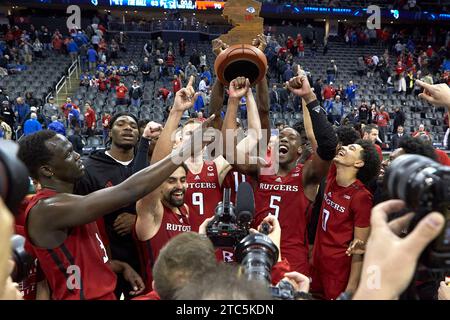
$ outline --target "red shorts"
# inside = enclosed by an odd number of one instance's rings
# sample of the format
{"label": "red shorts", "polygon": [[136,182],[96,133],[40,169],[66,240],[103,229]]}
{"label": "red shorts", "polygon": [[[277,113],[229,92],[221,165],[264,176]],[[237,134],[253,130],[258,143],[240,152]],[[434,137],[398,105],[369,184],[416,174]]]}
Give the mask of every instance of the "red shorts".
{"label": "red shorts", "polygon": [[347,282],[332,276],[327,276],[326,274],[322,273],[317,269],[311,266],[311,273],[312,277],[311,288],[310,290],[312,294],[320,297],[327,300],[333,300],[337,298],[342,292],[344,292],[347,286]]}

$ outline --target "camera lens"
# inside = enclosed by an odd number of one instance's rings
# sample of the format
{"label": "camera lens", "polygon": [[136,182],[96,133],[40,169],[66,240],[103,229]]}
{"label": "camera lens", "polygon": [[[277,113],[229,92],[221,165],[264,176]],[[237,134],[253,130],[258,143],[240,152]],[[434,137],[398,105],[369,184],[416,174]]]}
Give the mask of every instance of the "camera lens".
{"label": "camera lens", "polygon": [[19,282],[24,280],[28,275],[33,266],[33,258],[26,252],[24,247],[25,243],[25,238],[19,235],[14,235],[11,237],[12,253],[13,259],[15,264],[14,269],[11,275],[14,282]]}
{"label": "camera lens", "polygon": [[250,234],[239,243],[236,248],[236,257],[238,262],[240,262],[248,279],[253,280],[263,281],[270,285],[271,281],[271,269],[278,259],[278,249],[269,237],[263,234]]}
{"label": "camera lens", "polygon": [[443,166],[432,160],[426,157],[418,155],[402,155],[393,161],[386,174],[387,189],[391,197],[404,200],[410,208],[415,209],[427,202],[432,204],[429,209],[437,209],[440,204],[447,201],[448,193],[446,180],[446,176],[450,178],[450,168]]}

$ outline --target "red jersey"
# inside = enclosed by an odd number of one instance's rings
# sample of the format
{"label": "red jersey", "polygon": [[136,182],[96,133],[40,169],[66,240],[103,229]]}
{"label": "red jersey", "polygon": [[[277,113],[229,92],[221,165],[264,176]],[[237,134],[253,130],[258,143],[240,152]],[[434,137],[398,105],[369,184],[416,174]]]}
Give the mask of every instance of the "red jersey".
{"label": "red jersey", "polygon": [[236,198],[239,185],[243,182],[247,182],[251,184],[252,184],[252,180],[250,176],[240,173],[239,172],[234,170],[230,170],[225,177],[223,182],[222,185],[222,190],[227,189],[227,188],[231,189],[231,201],[236,207]]}
{"label": "red jersey", "polygon": [[152,269],[161,249],[170,239],[183,232],[191,232],[191,227],[189,222],[188,213],[184,204],[180,209],[181,215],[176,214],[169,208],[163,205],[163,210],[164,210],[159,230],[151,239],[144,241],[139,241],[134,233],[137,242],[141,266],[141,273],[144,277],[144,282],[148,291],[152,290]]}
{"label": "red jersey", "polygon": [[[370,215],[374,198],[361,181],[357,180],[351,185],[347,187],[342,187],[337,184],[336,179],[336,167],[332,166],[329,172],[317,228],[313,252],[313,269],[322,275],[341,281],[346,285],[350,274],[352,257],[347,256],[345,252],[354,237],[354,227],[365,228],[370,227]],[[337,297],[326,297],[329,299],[333,299]],[[345,290],[344,286],[341,292]]]}
{"label": "red jersey", "polygon": [[127,87],[123,86],[117,86],[116,89],[116,95],[118,99],[124,99],[126,96],[126,94],[128,91]]}
{"label": "red jersey", "polygon": [[[116,276],[108,264],[108,257],[104,246],[100,238],[96,223],[91,221],[91,223],[71,228],[69,234],[63,243],[59,246],[53,249],[47,249],[33,245],[28,233],[27,224],[25,226],[25,233],[27,242],[31,245],[33,251],[39,261],[40,266],[47,280],[52,293],[51,299],[56,300],[116,300],[114,293],[116,282]],[[41,200],[50,198],[56,194],[54,190],[42,189],[31,200],[25,212],[26,218],[33,207]]]}
{"label": "red jersey", "polygon": [[92,128],[95,124],[96,120],[96,115],[94,110],[92,109],[88,110],[86,110],[85,115],[84,114],[85,118],[86,125],[88,128]]}
{"label": "red jersey", "polygon": [[304,193],[302,182],[303,168],[303,164],[298,164],[287,176],[283,177],[275,175],[260,175],[258,181],[255,192],[255,207],[254,227],[257,227],[268,214],[274,214],[278,219],[280,223],[282,231],[281,238],[281,249],[282,257],[288,260],[293,271],[297,271],[309,276],[308,252],[307,229],[307,215],[308,209],[311,203]]}
{"label": "red jersey", "polygon": [[437,158],[438,162],[443,165],[450,166],[450,161],[449,157],[445,151],[439,149],[435,149],[435,151]]}
{"label": "red jersey", "polygon": [[173,93],[176,94],[180,89],[181,91],[181,83],[179,79],[175,79],[172,81],[173,89]]}
{"label": "red jersey", "polygon": [[374,144],[376,150],[379,156],[381,162],[382,160],[383,162],[383,156],[381,147],[377,144]]}
{"label": "red jersey", "polygon": [[185,195],[185,203],[188,205],[190,214],[190,222],[192,227],[192,231],[198,232],[200,226],[206,218],[214,216],[216,206],[222,199],[222,194],[217,167],[213,161],[204,161],[202,168],[200,173],[196,174],[193,173],[189,170],[186,177],[186,181],[188,186]]}
{"label": "red jersey", "polygon": [[384,111],[385,112],[380,112],[377,114],[377,118],[376,122],[379,127],[387,127],[388,123],[389,125],[390,118],[388,113]]}

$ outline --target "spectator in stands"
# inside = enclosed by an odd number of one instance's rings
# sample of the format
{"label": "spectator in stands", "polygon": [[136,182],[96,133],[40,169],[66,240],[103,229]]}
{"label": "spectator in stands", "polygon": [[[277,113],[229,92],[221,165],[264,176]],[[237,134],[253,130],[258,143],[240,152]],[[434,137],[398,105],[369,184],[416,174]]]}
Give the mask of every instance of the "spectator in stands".
{"label": "spectator in stands", "polygon": [[137,72],[139,71],[139,67],[132,61],[131,60],[128,66],[129,74],[135,77],[137,76]]}
{"label": "spectator in stands", "polygon": [[191,55],[189,60],[192,64],[194,66],[198,69],[200,64],[200,58],[198,54],[196,49],[193,49],[193,53]]}
{"label": "spectator in stands", "polygon": [[3,100],[0,106],[0,117],[2,117],[5,122],[13,129],[14,129],[15,125],[15,120],[16,118],[15,113],[8,100]]}
{"label": "spectator in stands", "polygon": [[144,83],[150,81],[150,75],[152,68],[149,62],[147,57],[145,57],[144,60],[143,64],[140,67],[141,72],[143,77],[143,81]]}
{"label": "spectator in stands", "polygon": [[118,53],[120,49],[118,44],[117,43],[113,38],[111,41],[109,53],[110,53],[110,58],[113,59],[117,59],[118,57]]}
{"label": "spectator in stands", "polygon": [[401,107],[396,107],[395,110],[394,116],[393,133],[396,133],[399,126],[402,126],[403,128],[406,118],[406,117],[404,113],[400,108]]}
{"label": "spectator in stands", "polygon": [[199,65],[201,72],[204,72],[204,68],[205,68],[207,64],[206,61],[206,54],[202,52],[201,51],[199,58],[200,62]]}
{"label": "spectator in stands", "polygon": [[157,97],[160,100],[164,100],[162,101],[166,102],[168,98],[171,94],[171,93],[168,89],[163,86],[158,90]]}
{"label": "spectator in stands", "polygon": [[169,75],[173,75],[174,74],[175,64],[175,57],[171,51],[169,51],[165,59],[165,64]]}
{"label": "spectator in stands", "polygon": [[394,47],[395,51],[397,56],[400,56],[403,52],[404,48],[403,44],[402,44],[399,39]]}
{"label": "spectator in stands", "polygon": [[[203,71],[200,76],[200,79],[204,77],[206,77],[208,82],[206,83],[209,85],[213,84],[212,83],[212,75],[210,71],[208,66],[205,66]],[[187,79],[189,79],[188,77]]]}
{"label": "spectator in stands", "polygon": [[98,51],[101,38],[100,37],[98,34],[94,34],[91,39],[91,42],[95,50]]}
{"label": "spectator in stands", "polygon": [[74,129],[77,126],[81,126],[80,115],[80,109],[77,107],[76,109],[74,104],[73,107],[69,107],[68,118],[68,123],[70,127],[70,128]]}
{"label": "spectator in stands", "polygon": [[38,99],[37,99],[33,97],[33,93],[31,91],[27,91],[25,95],[25,103],[29,105],[31,107],[39,107],[39,103]]}
{"label": "spectator in stands", "polygon": [[72,62],[77,60],[78,52],[79,52],[79,48],[78,46],[73,39],[72,37],[67,45],[67,50],[72,60]]}
{"label": "spectator in stands", "polygon": [[44,56],[42,55],[43,49],[43,45],[40,41],[39,38],[37,38],[34,40],[33,47],[33,52],[36,58],[41,58]]}
{"label": "spectator in stands", "polygon": [[181,89],[181,82],[178,76],[176,75],[173,76],[172,85],[173,89],[172,91],[174,95]]}
{"label": "spectator in stands", "polygon": [[318,48],[316,42],[316,40],[312,40],[314,41],[312,42],[310,50],[311,50],[311,57],[315,58],[314,57],[316,56]]}
{"label": "spectator in stands", "polygon": [[381,105],[377,114],[376,121],[376,123],[379,129],[379,137],[383,143],[384,142],[386,141],[386,136],[388,132],[388,127],[390,119],[389,112],[388,114],[385,110],[385,106]]}
{"label": "spectator in stands", "polygon": [[184,57],[186,53],[186,43],[184,39],[185,38],[181,38],[179,42],[179,53],[181,57]]}
{"label": "spectator in stands", "polygon": [[49,31],[47,27],[43,27],[42,30],[41,37],[40,37],[43,44],[43,49],[46,50],[51,50],[52,36]]}
{"label": "spectator in stands", "polygon": [[68,117],[69,113],[72,108],[79,109],[78,106],[73,103],[70,97],[67,97],[66,99],[66,103],[64,103],[61,107],[61,109],[66,119],[68,119]]}
{"label": "spectator in stands", "polygon": [[438,149],[433,147],[432,138],[431,134],[425,135],[427,134],[423,134],[416,137],[420,140],[423,141],[428,145],[432,147],[436,156],[437,161],[441,164],[446,166],[450,166],[450,159],[446,152],[443,150]]}
{"label": "spectator in stands", "polygon": [[119,84],[116,88],[116,96],[117,100],[116,105],[127,105],[127,102],[126,95],[128,91],[128,89],[121,80]]}
{"label": "spectator in stands", "polygon": [[198,73],[196,68],[189,60],[188,64],[185,69],[185,75],[186,79],[189,79],[191,75],[192,76],[197,76]]}
{"label": "spectator in stands", "polygon": [[204,116],[202,111],[198,111],[197,113],[197,117],[196,117],[198,121],[203,122],[207,120]]}
{"label": "spectator in stands", "polygon": [[107,142],[109,137],[109,126],[111,119],[111,115],[107,112],[106,111],[103,115],[102,120],[102,124],[103,130],[102,135],[103,133],[103,143],[105,146]]}
{"label": "spectator in stands", "polygon": [[121,81],[121,77],[118,75],[116,70],[114,70],[109,77],[109,80],[111,89],[114,89],[113,92],[118,85],[119,87],[119,85]]}
{"label": "spectator in stands", "polygon": [[48,128],[50,130],[52,130],[59,134],[66,136],[66,132],[64,124],[57,119],[59,118],[55,115],[54,114],[51,118],[51,123],[49,123]]}
{"label": "spectator in stands", "polygon": [[30,112],[30,106],[25,103],[22,97],[18,97],[16,100],[16,104],[14,108],[16,119],[19,124],[23,123],[27,114]]}
{"label": "spectator in stands", "polygon": [[31,64],[33,55],[32,46],[28,41],[23,41],[20,46],[21,53],[24,59],[24,63],[27,64]]}
{"label": "spectator in stands", "polygon": [[324,103],[323,107],[327,110],[333,99],[335,95],[335,90],[333,86],[332,87],[333,83],[332,82],[328,84],[324,87],[323,94]]}
{"label": "spectator in stands", "polygon": [[103,72],[100,72],[99,77],[96,82],[96,86],[97,86],[99,91],[102,92],[107,92],[109,88],[110,84],[110,83],[109,79],[106,78]]}
{"label": "spectator in stands", "polygon": [[47,125],[52,121],[54,116],[58,119],[62,119],[63,117],[63,113],[62,115],[61,110],[55,102],[54,98],[55,97],[51,96],[48,101],[43,107],[42,109],[42,113],[45,118]]}
{"label": "spectator in stands", "polygon": [[378,113],[378,109],[375,103],[372,103],[371,107],[370,108],[368,119],[368,124],[375,124],[376,122],[377,117]]}
{"label": "spectator in stands", "polygon": [[81,75],[80,80],[80,87],[84,87],[89,88],[91,85],[91,77],[86,73],[85,73]]}
{"label": "spectator in stands", "polygon": [[2,116],[0,116],[0,139],[11,140],[12,138],[12,129],[10,125],[6,122]]}
{"label": "spectator in stands", "polygon": [[316,81],[314,85],[314,93],[316,94],[317,100],[320,102],[318,103],[322,103],[323,100],[322,95],[322,79],[320,76]]}
{"label": "spectator in stands", "polygon": [[337,67],[334,60],[331,60],[326,70],[327,78],[327,83],[335,82],[335,81],[337,74]]}
{"label": "spectator in stands", "polygon": [[137,80],[135,80],[134,79],[133,84],[129,90],[129,96],[131,100],[131,105],[136,107],[140,107],[141,101],[141,99],[143,95],[143,90],[141,86],[139,84]]}
{"label": "spectator in stands", "polygon": [[83,154],[83,148],[84,146],[81,134],[81,129],[78,125],[73,128],[73,134],[67,137],[70,142],[71,142],[74,152],[76,152],[81,155]]}
{"label": "spectator in stands", "polygon": [[331,103],[326,111],[327,111],[329,121],[333,124],[340,124],[342,116],[344,111],[343,104],[341,100],[339,95],[336,95],[335,99]]}
{"label": "spectator in stands", "polygon": [[413,133],[412,136],[412,137],[417,138],[415,137],[419,137],[423,135],[430,136],[430,133],[429,132],[425,130],[425,128],[424,124],[420,124],[418,130]]}
{"label": "spectator in stands", "polygon": [[23,129],[25,137],[26,136],[32,134],[41,130],[42,130],[42,126],[41,125],[37,119],[37,114],[33,112],[30,116],[30,119],[26,120],[24,124],[24,129]]}
{"label": "spectator in stands", "polygon": [[397,128],[397,132],[392,135],[391,138],[391,149],[392,151],[396,150],[399,146],[400,142],[403,137],[408,136],[405,132],[404,134],[404,127],[401,125],[400,124]]}
{"label": "spectator in stands", "polygon": [[96,115],[95,111],[92,108],[90,103],[86,101],[85,106],[85,111],[84,118],[86,130],[86,134],[89,136],[93,136],[96,125]]}
{"label": "spectator in stands", "polygon": [[87,55],[89,65],[89,69],[91,72],[95,72],[98,56],[97,52],[92,46],[88,48]]}
{"label": "spectator in stands", "polygon": [[283,82],[287,82],[288,81],[292,78],[294,77],[294,73],[290,64],[288,64],[287,63],[286,68],[283,74]]}
{"label": "spectator in stands", "polygon": [[358,123],[359,123],[358,110],[357,108],[352,108],[350,113],[349,113],[344,117],[342,121],[342,125],[350,125],[352,126]]}
{"label": "spectator in stands", "polygon": [[278,89],[276,84],[274,84],[271,91],[270,92],[269,96],[270,100],[270,109],[274,111],[280,111],[282,110],[282,106],[280,102],[280,96],[278,92]]}
{"label": "spectator in stands", "polygon": [[380,161],[383,161],[382,148],[376,143],[378,139],[378,135],[379,131],[377,126],[373,124],[369,124],[363,127],[363,140],[367,140],[372,142],[377,150],[378,155],[379,153]]}
{"label": "spectator in stands", "polygon": [[354,107],[355,105],[355,101],[354,103],[356,96],[357,86],[353,84],[353,81],[349,81],[349,85],[347,87],[345,91],[345,95],[347,100],[350,105],[350,106]]}

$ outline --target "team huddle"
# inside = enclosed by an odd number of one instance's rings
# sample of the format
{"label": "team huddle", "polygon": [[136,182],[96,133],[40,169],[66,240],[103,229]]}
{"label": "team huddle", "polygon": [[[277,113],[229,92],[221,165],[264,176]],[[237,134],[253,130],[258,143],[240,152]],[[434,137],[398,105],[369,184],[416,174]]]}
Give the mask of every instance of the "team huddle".
{"label": "team huddle", "polygon": [[[312,292],[325,299],[335,299],[344,291],[352,292],[356,290],[362,266],[364,245],[369,235],[372,195],[366,185],[378,176],[381,161],[374,144],[367,140],[342,141],[326,118],[304,73],[299,68],[298,75],[287,82],[287,89],[303,99],[304,128],[284,128],[264,146],[265,154],[256,162],[250,161],[252,152],[270,130],[267,81],[256,84],[256,97],[246,78],[236,78],[229,86],[227,110],[224,119],[213,116],[205,121],[190,119],[179,128],[183,112],[192,107],[196,97],[191,78],[187,86],[178,92],[164,127],[151,121],[144,129],[140,137],[137,119],[132,114],[118,113],[110,121],[111,148],[106,151],[97,151],[83,162],[66,138],[51,131],[41,131],[20,140],[19,158],[25,163],[36,186],[36,195],[28,199],[23,215],[23,224],[28,250],[37,260],[37,271],[32,280],[22,288],[31,299],[47,295],[52,299],[108,299],[142,297],[154,297],[152,269],[163,247],[176,235],[186,232],[201,232],[212,218],[226,188],[231,189],[233,202],[240,182],[250,182],[253,186],[256,207],[252,225],[256,229],[268,215],[275,216],[281,227],[281,263],[289,270],[298,272],[312,279]],[[231,131],[234,138],[224,144],[234,146],[207,159],[205,147],[193,147],[192,141],[202,141],[207,126],[220,130],[224,136]],[[244,96],[247,102],[248,134],[243,133],[237,119],[239,102]],[[223,100],[224,87],[217,81],[212,91],[220,94],[211,98],[211,114],[218,114]],[[234,263],[233,248],[216,248],[217,260]],[[237,156],[243,154],[246,161],[238,161]],[[181,156],[182,164],[172,160]],[[310,244],[311,233],[315,234]]]}

